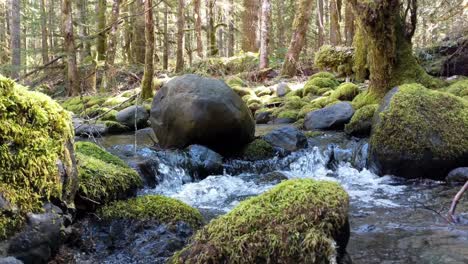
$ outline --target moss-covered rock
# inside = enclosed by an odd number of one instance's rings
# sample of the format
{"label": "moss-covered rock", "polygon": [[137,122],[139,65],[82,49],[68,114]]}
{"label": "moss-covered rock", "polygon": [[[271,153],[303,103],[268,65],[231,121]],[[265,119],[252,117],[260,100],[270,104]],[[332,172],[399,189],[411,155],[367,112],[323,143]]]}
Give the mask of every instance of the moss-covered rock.
{"label": "moss-covered rock", "polygon": [[336,183],[306,179],[298,179],[285,181],[261,195],[242,202],[229,213],[212,221],[195,235],[191,243],[173,256],[172,263],[336,263],[340,263],[346,252],[346,247],[349,237],[349,227],[347,219],[348,207],[348,194]]}
{"label": "moss-covered rock", "polygon": [[273,157],[275,153],[274,152],[273,146],[269,143],[262,139],[256,139],[250,143],[244,148],[243,153],[243,157],[248,160],[252,161],[265,159]]}
{"label": "moss-covered rock", "polygon": [[57,103],[49,97],[39,92],[33,92],[0,75],[0,199],[1,203],[0,210],[0,240],[4,239],[16,232],[23,225],[26,214],[30,212],[36,213],[42,210],[43,203],[53,199],[61,201],[65,204],[72,206],[77,184],[76,167],[74,159],[73,138],[73,129],[69,112],[65,110]]}
{"label": "moss-covered rock", "polygon": [[460,80],[453,83],[449,86],[446,89],[447,92],[455,95],[460,97],[464,97],[468,96],[468,79],[462,79],[464,80]]}
{"label": "moss-covered rock", "polygon": [[306,84],[306,86],[309,85],[318,86],[316,87],[323,88],[329,88],[333,89],[337,87],[339,84],[336,80],[328,78],[318,77],[317,77],[309,80]]}
{"label": "moss-covered rock", "polygon": [[367,91],[359,93],[356,97],[355,97],[351,103],[354,109],[359,109],[367,105],[377,104],[380,102],[380,98],[379,98],[371,93],[370,93]]}
{"label": "moss-covered rock", "polygon": [[315,54],[314,63],[319,69],[329,69],[338,74],[339,75],[343,75],[350,76],[353,72],[353,49],[349,47],[344,47],[327,45],[323,45]]}
{"label": "moss-covered rock", "polygon": [[379,105],[377,104],[373,104],[371,105],[367,105],[357,110],[351,119],[349,123],[345,125],[345,133],[355,136],[365,136],[369,135],[372,127],[372,121],[374,114],[377,109]]}
{"label": "moss-covered rock", "polygon": [[443,179],[451,169],[464,165],[468,159],[468,102],[451,94],[429,90],[418,84],[409,84],[392,89],[385,97],[374,119],[370,145],[370,156],[372,164],[383,174],[391,174],[411,178],[423,177],[439,179]]}
{"label": "moss-covered rock", "polygon": [[319,72],[318,72],[312,75],[309,79],[317,78],[318,77],[322,78],[335,79],[335,77],[332,73],[323,71]]}
{"label": "moss-covered rock", "polygon": [[78,165],[78,174],[80,182],[79,191],[79,195],[76,201],[78,209],[86,209],[93,208],[98,204],[105,204],[111,201],[124,198],[134,193],[137,187],[141,186],[142,182],[137,172],[132,169],[121,159],[109,153],[95,144],[90,142],[76,142],[76,146]]}
{"label": "moss-covered rock", "polygon": [[359,93],[359,89],[358,86],[352,83],[346,82],[348,83],[343,83],[334,90],[333,90],[328,98],[345,101],[350,101],[354,99]]}
{"label": "moss-covered rock", "polygon": [[146,195],[122,201],[115,201],[101,208],[97,213],[104,219],[110,220],[119,219],[148,220],[153,220],[163,224],[173,225],[180,221],[182,221],[188,224],[193,228],[199,228],[203,222],[203,218],[198,210],[178,200],[158,195]]}

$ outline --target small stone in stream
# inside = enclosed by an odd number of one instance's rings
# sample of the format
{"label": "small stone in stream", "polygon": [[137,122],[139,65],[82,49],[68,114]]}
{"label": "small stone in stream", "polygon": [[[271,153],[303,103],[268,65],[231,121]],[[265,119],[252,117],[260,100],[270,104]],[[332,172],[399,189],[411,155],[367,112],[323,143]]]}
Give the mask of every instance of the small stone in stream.
{"label": "small stone in stream", "polygon": [[282,82],[278,84],[276,88],[276,92],[278,97],[283,97],[288,93],[291,91],[291,90],[287,84],[283,82]]}
{"label": "small stone in stream", "polygon": [[256,179],[255,180],[256,184],[277,184],[281,182],[281,181],[288,180],[288,177],[283,173],[278,171],[275,171],[267,173],[263,175],[262,175]]}
{"label": "small stone in stream", "polygon": [[222,174],[223,168],[223,157],[219,154],[206,147],[199,145],[190,145],[188,148],[188,152],[190,159],[191,166],[193,167],[194,177],[197,179],[201,179],[205,178],[210,175]]}
{"label": "small stone in stream", "polygon": [[348,102],[341,102],[336,104],[317,110],[311,112],[307,114],[304,121],[304,125],[307,130],[321,129],[325,130],[330,129],[342,129],[345,124],[349,122],[353,115],[354,111],[352,105]]}
{"label": "small stone in stream", "polygon": [[135,126],[135,121],[138,128],[142,128],[148,126],[147,122],[149,118],[149,114],[147,110],[142,106],[130,106],[118,112],[116,116],[116,120],[120,123],[121,123],[129,127],[134,128]]}
{"label": "small stone in stream", "polygon": [[460,167],[450,171],[446,178],[446,180],[448,183],[457,184],[462,184],[468,181],[468,167]]}
{"label": "small stone in stream", "polygon": [[288,151],[295,151],[299,149],[304,148],[308,145],[306,136],[298,129],[293,126],[285,126],[274,130],[270,132],[263,137],[265,141],[276,147],[282,148]]}
{"label": "small stone in stream", "polygon": [[256,124],[267,124],[271,119],[271,112],[259,112],[258,114],[257,112],[255,116]]}

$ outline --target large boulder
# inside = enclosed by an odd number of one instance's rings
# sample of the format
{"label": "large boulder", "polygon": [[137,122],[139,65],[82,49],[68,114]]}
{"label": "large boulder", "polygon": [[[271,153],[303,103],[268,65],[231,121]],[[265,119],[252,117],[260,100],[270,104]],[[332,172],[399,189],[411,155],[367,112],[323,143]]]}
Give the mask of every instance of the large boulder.
{"label": "large boulder", "polygon": [[[25,232],[29,232],[28,226],[35,224],[31,221],[41,213],[46,202],[52,202],[59,207],[62,212],[58,218],[71,218],[73,204],[78,182],[73,143],[73,128],[70,114],[57,103],[46,95],[36,92],[30,92],[27,88],[16,84],[11,80],[0,76],[0,132],[0,176],[0,240],[4,240],[2,246],[8,248],[13,245],[18,237],[24,237]],[[49,230],[38,228],[34,230],[34,241],[29,241],[21,246],[21,254],[16,256],[27,263],[36,255],[38,244],[41,248],[41,260],[45,261],[57,249],[48,242],[53,236],[49,236]]]}
{"label": "large boulder", "polygon": [[332,129],[341,129],[344,125],[350,121],[354,113],[352,105],[348,102],[341,102],[325,107],[325,108],[313,111],[307,114],[304,121],[304,127],[308,130],[312,130],[319,129],[323,130]]}
{"label": "large boulder", "polygon": [[137,125],[137,128],[142,128],[147,126],[147,122],[149,117],[149,114],[145,108],[146,107],[140,106],[131,106],[119,111],[116,115],[116,121],[128,127],[133,128]]}
{"label": "large boulder", "polygon": [[225,153],[238,150],[254,139],[255,123],[251,113],[240,97],[222,81],[190,74],[175,78],[164,85],[154,98],[151,111],[150,121],[161,146],[167,148],[182,148],[192,144],[204,145],[220,153]]}
{"label": "large boulder", "polygon": [[460,167],[450,171],[446,178],[446,181],[453,184],[463,184],[468,181],[468,167]]}
{"label": "large boulder", "polygon": [[349,239],[348,208],[348,195],[337,183],[307,179],[297,179],[282,182],[275,187],[259,196],[251,198],[242,202],[229,213],[213,220],[196,234],[185,248],[175,254],[170,263],[346,263],[346,247]]}
{"label": "large boulder", "polygon": [[306,136],[297,128],[293,126],[288,125],[274,130],[270,132],[263,137],[264,140],[274,146],[289,151],[295,151],[304,148],[308,145]]}
{"label": "large boulder", "polygon": [[373,126],[370,142],[370,161],[372,168],[382,174],[391,174],[408,178],[424,177],[443,180],[451,169],[468,165],[468,105],[467,101],[447,93],[429,90],[418,84],[407,84],[393,89],[388,92],[374,117]]}

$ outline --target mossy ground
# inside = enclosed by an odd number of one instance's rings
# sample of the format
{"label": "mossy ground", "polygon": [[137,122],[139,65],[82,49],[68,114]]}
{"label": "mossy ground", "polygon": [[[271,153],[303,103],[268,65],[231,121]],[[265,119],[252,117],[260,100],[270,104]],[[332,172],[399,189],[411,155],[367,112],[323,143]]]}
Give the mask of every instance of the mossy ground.
{"label": "mossy ground", "polygon": [[25,213],[30,212],[37,212],[41,210],[43,202],[55,197],[61,199],[63,191],[67,191],[68,186],[62,186],[57,164],[60,159],[68,167],[72,167],[71,154],[66,147],[66,143],[73,142],[73,132],[70,115],[57,103],[47,96],[41,93],[28,91],[28,89],[15,83],[11,80],[0,76],[0,115],[0,194],[9,206],[5,206],[0,212],[0,239],[3,239],[15,232],[23,224]]}
{"label": "mossy ground", "polygon": [[337,183],[307,179],[286,180],[260,196],[254,197],[242,202],[229,213],[212,221],[197,233],[187,247],[173,256],[172,263],[328,263],[333,262],[336,255],[335,239],[339,231],[346,223],[348,207],[348,195]]}
{"label": "mossy ground", "polygon": [[158,195],[146,195],[122,201],[117,201],[103,207],[97,213],[103,218],[108,220],[121,219],[148,220],[154,220],[164,224],[176,224],[177,222],[182,221],[192,226],[192,228],[197,228],[201,226],[203,222],[203,218],[198,210],[178,200]]}
{"label": "mossy ground", "polygon": [[447,92],[452,94],[463,98],[466,100],[468,100],[468,79],[462,79],[464,80],[460,80],[453,83],[446,88],[445,89]]}
{"label": "mossy ground", "polygon": [[[388,109],[379,114],[381,121],[379,127],[374,127],[371,139],[371,145],[384,148],[392,149],[392,153],[404,153],[409,157],[416,159],[421,159],[429,150],[434,159],[444,160],[459,156],[466,152],[468,148],[468,102],[460,98],[448,93],[430,90],[418,84],[407,84],[399,87],[399,91],[394,95]],[[440,147],[441,144],[446,147]]]}
{"label": "mossy ground", "polygon": [[76,142],[76,149],[78,164],[78,174],[80,182],[79,189],[79,195],[101,204],[105,204],[116,199],[121,198],[130,191],[142,185],[139,175],[124,162],[119,158],[109,153],[93,143],[89,142]]}

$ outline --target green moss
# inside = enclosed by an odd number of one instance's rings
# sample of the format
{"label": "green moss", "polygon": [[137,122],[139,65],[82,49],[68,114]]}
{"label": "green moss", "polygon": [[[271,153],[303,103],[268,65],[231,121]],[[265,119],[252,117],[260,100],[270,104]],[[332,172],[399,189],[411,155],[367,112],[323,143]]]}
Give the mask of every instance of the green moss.
{"label": "green moss", "polygon": [[268,88],[263,86],[263,87],[258,88],[255,90],[255,94],[260,97],[267,95],[269,95],[273,94],[273,91]]}
{"label": "green moss", "polygon": [[468,96],[468,79],[463,79],[465,80],[462,80],[455,82],[446,88],[446,90],[447,92],[455,95],[460,97],[464,97]]}
{"label": "green moss", "polygon": [[327,78],[318,77],[316,78],[310,79],[306,84],[306,86],[316,86],[320,88],[329,88],[333,89],[337,87],[339,84],[336,80]]}
{"label": "green moss", "polygon": [[283,118],[292,119],[296,120],[298,116],[298,111],[292,110],[286,110],[281,112],[276,116],[279,118]]}
{"label": "green moss", "polygon": [[319,90],[318,88],[317,95],[325,96],[329,96],[332,92],[333,90],[330,88],[320,88]]}
{"label": "green moss", "polygon": [[103,122],[108,129],[108,132],[111,133],[118,133],[130,131],[131,129],[127,126],[115,121],[105,121]]}
{"label": "green moss", "polygon": [[317,95],[320,93],[318,92],[321,88],[315,85],[310,84],[310,82],[307,82],[304,87],[304,95],[310,95],[308,94]]}
{"label": "green moss", "polygon": [[326,78],[335,80],[335,76],[331,73],[330,72],[326,72],[322,71],[323,72],[319,72],[312,75],[309,79],[312,79],[320,77],[321,78]]}
{"label": "green moss", "polygon": [[232,76],[226,79],[226,84],[230,86],[231,87],[236,87],[234,86],[243,87],[247,87],[246,83],[240,78],[237,76]]}
{"label": "green moss", "polygon": [[251,160],[257,160],[266,159],[272,157],[274,154],[274,150],[271,144],[262,139],[255,139],[255,140],[248,144],[244,150],[243,151],[243,155],[246,159]]}
{"label": "green moss", "polygon": [[146,195],[123,201],[117,201],[103,207],[99,210],[99,214],[102,218],[110,220],[117,219],[154,220],[166,224],[175,224],[180,221],[190,224],[194,229],[202,226],[203,218],[200,212],[196,209],[178,200],[158,195]]}
{"label": "green moss", "polygon": [[347,194],[337,183],[307,179],[296,179],[282,182],[275,187],[259,196],[251,198],[242,202],[228,214],[213,220],[196,234],[188,246],[176,254],[170,262],[174,263],[329,263],[335,261],[336,253],[335,239],[339,231],[346,223],[349,199]]}
{"label": "green moss", "polygon": [[367,52],[368,54],[366,35],[363,29],[359,20],[356,20],[356,32],[354,36],[353,42],[353,46],[355,51],[353,59],[353,71],[355,72],[355,76],[356,80],[362,82],[366,79],[367,71]]}
{"label": "green moss", "polygon": [[310,103],[301,108],[301,109],[298,113],[298,118],[303,118],[310,112],[320,109],[317,105]]}
{"label": "green moss", "polygon": [[367,91],[366,91],[359,94],[355,97],[351,103],[354,109],[357,110],[367,105],[378,104],[380,100],[380,98],[371,93],[370,93]]}
{"label": "green moss", "polygon": [[315,54],[314,64],[320,69],[329,69],[336,73],[340,75],[344,75],[348,76],[352,74],[353,56],[353,49],[346,47],[335,47],[328,45],[323,45]]}
{"label": "green moss", "polygon": [[299,97],[297,96],[292,96],[294,97],[289,97],[285,99],[284,105],[284,109],[291,110],[298,110],[302,108],[303,106],[307,104],[307,102],[306,102]]}
{"label": "green moss", "polygon": [[84,197],[103,204],[107,203],[118,198],[141,185],[141,180],[138,174],[119,158],[107,152],[98,146],[90,142],[77,142],[76,147],[78,166],[78,174],[80,182],[79,190],[79,194]]}
{"label": "green moss", "polygon": [[400,86],[398,91],[393,97],[387,109],[379,114],[380,121],[378,126],[374,127],[371,139],[371,146],[381,148],[385,148],[393,153],[404,153],[405,157],[417,160],[423,158],[427,153],[431,153],[433,160],[449,160],[453,158],[459,157],[465,153],[468,148],[468,139],[467,135],[468,127],[468,102],[448,93],[429,90],[418,84],[408,84]]}
{"label": "green moss", "polygon": [[329,98],[334,99],[346,101],[350,101],[354,99],[359,93],[359,89],[357,85],[347,82],[349,83],[344,83],[339,86],[330,94]]}
{"label": "green moss", "polygon": [[372,119],[376,110],[378,109],[379,105],[377,104],[373,104],[371,105],[367,105],[360,108],[355,112],[352,118],[349,123],[345,125],[345,132],[349,134],[369,132],[367,131],[367,126],[372,124]]}
{"label": "green moss", "polygon": [[41,211],[43,202],[53,198],[57,198],[71,204],[73,201],[66,200],[70,186],[63,186],[58,171],[57,161],[61,160],[67,168],[72,168],[72,153],[66,148],[66,144],[73,141],[73,130],[71,122],[71,116],[57,103],[49,97],[41,93],[28,91],[28,89],[0,75],[0,193],[3,199],[9,206],[2,206],[0,213],[0,240],[4,239],[15,232],[23,224],[26,213]]}
{"label": "green moss", "polygon": [[323,133],[319,131],[308,131],[304,132],[304,135],[308,138],[314,138],[322,135]]}

